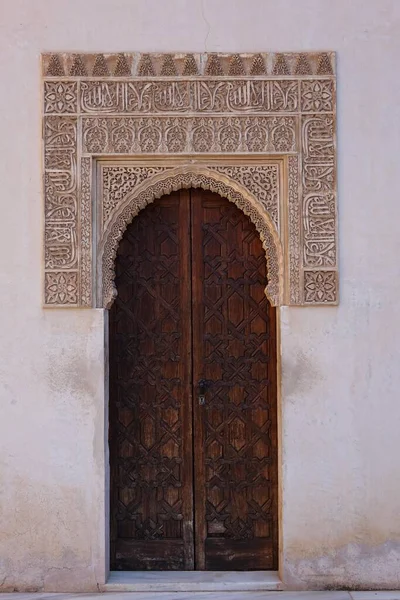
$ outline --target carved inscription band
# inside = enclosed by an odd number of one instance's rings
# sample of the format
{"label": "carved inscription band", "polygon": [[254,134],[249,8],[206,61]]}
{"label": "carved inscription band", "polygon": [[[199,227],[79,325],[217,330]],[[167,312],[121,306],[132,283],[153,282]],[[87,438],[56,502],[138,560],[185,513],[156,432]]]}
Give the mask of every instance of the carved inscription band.
{"label": "carved inscription band", "polygon": [[[118,241],[127,224],[122,218],[131,218],[163,189],[176,189],[191,181],[208,189],[220,189],[232,201],[252,208],[251,214],[263,241],[269,263],[270,281],[268,294],[272,303],[297,305],[334,304],[338,302],[335,120],[336,116],[334,53],[329,52],[314,53],[202,54],[46,54],[42,56],[43,82],[44,191],[45,195],[45,306],[104,306],[112,293],[112,263]],[[176,177],[161,185],[158,179],[168,172],[176,173]]]}
{"label": "carved inscription band", "polygon": [[277,80],[225,80],[208,78],[200,81],[188,80],[174,82],[166,79],[157,82],[149,81],[100,81],[76,82],[46,80],[44,86],[45,114],[81,113],[90,115],[115,114],[147,115],[152,114],[239,114],[264,114],[272,112],[285,113],[334,112],[334,88],[332,79],[298,81],[293,79]]}

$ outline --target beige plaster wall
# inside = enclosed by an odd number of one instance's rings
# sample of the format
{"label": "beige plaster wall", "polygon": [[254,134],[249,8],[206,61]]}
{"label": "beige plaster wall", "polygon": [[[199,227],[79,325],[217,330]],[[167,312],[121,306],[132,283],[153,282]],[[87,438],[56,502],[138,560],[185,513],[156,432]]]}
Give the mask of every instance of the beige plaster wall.
{"label": "beige plaster wall", "polygon": [[400,55],[400,2],[393,0],[73,0],[0,0],[0,159],[0,272],[2,296],[0,348],[0,588],[6,590],[91,591],[105,576],[104,372],[103,313],[98,310],[41,310],[42,199],[41,194],[39,52],[44,51],[181,51],[336,50],[338,54],[339,222],[341,261],[341,305],[337,308],[286,308],[281,310],[283,370],[282,437],[283,538],[281,576],[290,587],[399,587],[400,559],[400,386],[399,345],[400,237],[399,233],[400,79],[397,73]]}

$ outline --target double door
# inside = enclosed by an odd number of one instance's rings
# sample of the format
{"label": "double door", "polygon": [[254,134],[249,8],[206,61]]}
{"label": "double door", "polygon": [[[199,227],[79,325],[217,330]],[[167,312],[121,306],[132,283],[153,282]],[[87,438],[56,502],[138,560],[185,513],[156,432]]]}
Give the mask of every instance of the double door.
{"label": "double door", "polygon": [[276,347],[275,314],[264,294],[267,278],[265,253],[254,225],[235,205],[214,193],[193,189],[172,193],[147,206],[128,227],[120,244],[116,261],[116,283],[118,294],[109,314],[110,384],[109,436],[111,484],[111,570],[252,570],[277,568],[277,454]]}

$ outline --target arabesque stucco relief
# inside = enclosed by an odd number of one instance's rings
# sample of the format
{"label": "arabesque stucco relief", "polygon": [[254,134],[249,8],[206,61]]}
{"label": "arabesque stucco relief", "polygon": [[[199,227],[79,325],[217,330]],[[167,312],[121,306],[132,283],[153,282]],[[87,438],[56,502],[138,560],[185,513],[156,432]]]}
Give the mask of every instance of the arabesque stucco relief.
{"label": "arabesque stucco relief", "polygon": [[43,108],[45,219],[45,306],[109,306],[113,296],[113,262],[118,242],[129,221],[149,202],[179,187],[202,187],[217,191],[240,206],[255,223],[266,250],[269,272],[268,297],[273,305],[338,304],[335,112],[335,65],[333,52],[316,53],[242,54],[47,54],[42,57],[44,83]]}

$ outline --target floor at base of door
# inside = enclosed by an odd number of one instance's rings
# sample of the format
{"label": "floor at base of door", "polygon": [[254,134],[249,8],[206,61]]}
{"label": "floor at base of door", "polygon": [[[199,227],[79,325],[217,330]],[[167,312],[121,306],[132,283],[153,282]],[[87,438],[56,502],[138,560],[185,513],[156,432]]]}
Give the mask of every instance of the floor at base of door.
{"label": "floor at base of door", "polygon": [[1,600],[72,600],[82,597],[86,600],[222,600],[258,600],[312,600],[400,600],[400,591],[365,591],[353,592],[335,591],[283,592],[252,591],[248,592],[198,592],[194,593],[180,592],[159,592],[155,593],[143,592],[93,593],[78,594],[56,593],[1,593]]}
{"label": "floor at base of door", "polygon": [[276,571],[111,571],[106,584],[100,587],[100,591],[109,592],[241,592],[254,592],[277,591],[281,589],[281,581]]}

